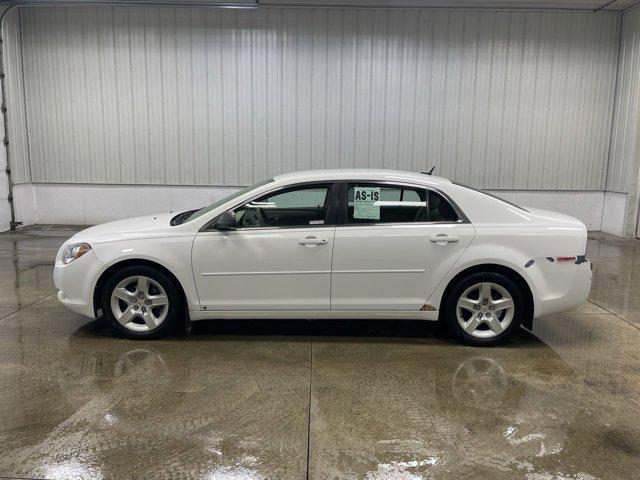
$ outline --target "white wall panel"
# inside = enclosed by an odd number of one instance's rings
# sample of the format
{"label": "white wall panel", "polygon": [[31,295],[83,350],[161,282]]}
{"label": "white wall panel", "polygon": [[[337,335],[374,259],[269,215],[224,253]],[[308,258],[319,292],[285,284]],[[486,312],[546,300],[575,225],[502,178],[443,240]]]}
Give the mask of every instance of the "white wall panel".
{"label": "white wall panel", "polygon": [[[29,184],[16,185],[15,191],[17,216],[27,225],[40,224],[65,224],[88,225],[121,219],[125,217],[149,214],[165,211],[184,211],[212,203],[237,190],[230,187],[183,186],[170,187],[153,185],[144,186],[81,184]],[[527,206],[553,210],[574,216],[583,222],[589,230],[603,230],[619,234],[616,230],[604,230],[613,223],[609,220],[615,216],[622,217],[619,202],[608,202],[606,210],[613,216],[602,218],[604,196],[625,196],[601,191],[578,192],[518,191],[500,192],[500,196]],[[624,211],[624,199],[621,206]]]}
{"label": "white wall panel", "polygon": [[625,224],[625,215],[627,207],[627,195],[622,193],[613,192],[605,190],[603,206],[601,231],[620,236],[624,236],[627,232],[631,237],[636,231],[625,232],[626,225]]}
{"label": "white wall panel", "polygon": [[189,8],[93,7],[22,7],[21,18],[29,149],[16,156],[16,181],[137,184],[244,185],[279,172],[309,168],[364,166],[420,170],[436,165],[436,173],[481,187],[497,189],[597,190],[604,188],[615,79],[619,17],[612,13],[517,11],[440,11],[287,9],[227,10]]}

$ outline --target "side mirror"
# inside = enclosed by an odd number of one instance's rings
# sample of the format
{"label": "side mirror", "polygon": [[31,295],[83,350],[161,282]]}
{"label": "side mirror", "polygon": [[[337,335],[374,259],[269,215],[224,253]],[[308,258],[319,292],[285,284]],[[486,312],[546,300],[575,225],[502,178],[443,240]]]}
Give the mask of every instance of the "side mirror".
{"label": "side mirror", "polygon": [[220,215],[214,226],[215,229],[225,231],[231,230],[235,230],[238,226],[237,219],[236,221],[235,213],[231,211],[226,211]]}

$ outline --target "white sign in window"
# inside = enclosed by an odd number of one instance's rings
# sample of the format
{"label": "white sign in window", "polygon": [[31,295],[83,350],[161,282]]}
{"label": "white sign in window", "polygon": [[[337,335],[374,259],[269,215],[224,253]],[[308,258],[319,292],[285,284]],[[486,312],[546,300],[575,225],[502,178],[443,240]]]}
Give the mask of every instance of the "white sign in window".
{"label": "white sign in window", "polygon": [[380,206],[379,202],[380,198],[380,187],[356,187],[354,189],[354,208],[353,219],[363,219],[380,220]]}

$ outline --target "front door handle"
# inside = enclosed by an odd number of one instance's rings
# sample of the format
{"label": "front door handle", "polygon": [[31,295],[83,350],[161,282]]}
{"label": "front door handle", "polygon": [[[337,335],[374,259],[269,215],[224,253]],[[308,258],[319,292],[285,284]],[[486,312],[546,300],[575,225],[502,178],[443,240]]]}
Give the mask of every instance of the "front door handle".
{"label": "front door handle", "polygon": [[445,245],[449,243],[459,242],[459,238],[460,237],[443,234],[438,234],[430,237],[430,241],[435,243],[438,245]]}
{"label": "front door handle", "polygon": [[327,244],[328,240],[325,238],[318,238],[314,236],[309,236],[299,240],[299,244],[305,246],[310,247],[314,247],[318,245],[322,245]]}

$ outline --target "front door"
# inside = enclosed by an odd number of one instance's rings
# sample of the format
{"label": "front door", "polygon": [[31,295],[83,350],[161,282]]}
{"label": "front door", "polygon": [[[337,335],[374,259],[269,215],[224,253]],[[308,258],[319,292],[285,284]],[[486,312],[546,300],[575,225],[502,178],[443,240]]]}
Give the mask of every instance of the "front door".
{"label": "front door", "polygon": [[321,310],[330,308],[331,257],[335,232],[331,184],[312,184],[283,189],[262,196],[234,209],[239,228],[231,231],[205,230],[197,234],[193,244],[192,265],[202,310]]}
{"label": "front door", "polygon": [[332,269],[331,308],[337,310],[391,310],[418,311],[470,243],[475,233],[473,226],[463,220],[461,216],[443,195],[418,186],[355,182],[346,185],[346,202],[339,206],[341,220],[336,230]]}

